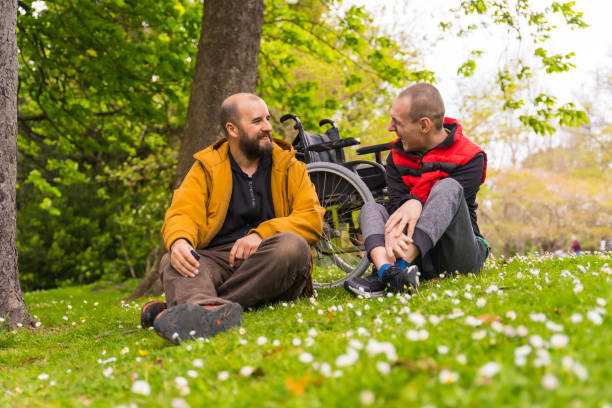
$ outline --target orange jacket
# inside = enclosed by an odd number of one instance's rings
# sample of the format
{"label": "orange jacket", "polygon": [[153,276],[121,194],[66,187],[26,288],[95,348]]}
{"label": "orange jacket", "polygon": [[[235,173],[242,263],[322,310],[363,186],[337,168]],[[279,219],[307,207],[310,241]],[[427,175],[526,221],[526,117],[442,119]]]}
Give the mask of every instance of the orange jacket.
{"label": "orange jacket", "polygon": [[[194,155],[196,161],[179,187],[174,193],[171,205],[167,211],[161,232],[167,250],[179,238],[187,239],[194,248],[204,249],[222,228],[228,209],[232,191],[232,175],[228,154],[229,146],[225,137]],[[289,143],[279,139],[274,139],[275,144],[272,154],[271,187],[275,218],[263,222],[250,232],[256,232],[264,239],[280,232],[293,232],[301,236],[310,244],[317,242],[321,235],[324,210],[320,205],[315,189],[307,173],[305,164],[295,159],[295,152]]]}

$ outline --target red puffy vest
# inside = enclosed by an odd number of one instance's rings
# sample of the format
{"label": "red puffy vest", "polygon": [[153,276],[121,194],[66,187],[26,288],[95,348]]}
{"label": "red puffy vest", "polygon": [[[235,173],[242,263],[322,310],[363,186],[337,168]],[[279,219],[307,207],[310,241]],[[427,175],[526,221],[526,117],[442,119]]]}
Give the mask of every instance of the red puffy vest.
{"label": "red puffy vest", "polygon": [[[444,125],[454,125],[456,128],[451,140],[447,139],[438,146],[426,152],[422,155],[415,153],[407,153],[396,148],[392,148],[393,161],[402,176],[403,181],[408,187],[413,195],[418,197],[425,203],[434,184],[443,179],[459,167],[466,164],[480,152],[484,153],[484,167],[481,184],[485,182],[487,160],[486,153],[477,145],[462,134],[462,127],[456,119],[444,117]],[[401,144],[399,137],[392,145]]]}

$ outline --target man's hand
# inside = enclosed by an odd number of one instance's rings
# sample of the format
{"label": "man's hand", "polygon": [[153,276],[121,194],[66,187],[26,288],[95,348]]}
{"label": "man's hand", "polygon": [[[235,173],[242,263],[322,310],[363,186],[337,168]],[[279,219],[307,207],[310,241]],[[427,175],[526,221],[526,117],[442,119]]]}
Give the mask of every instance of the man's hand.
{"label": "man's hand", "polygon": [[386,223],[385,230],[385,234],[396,233],[405,233],[408,238],[412,238],[416,224],[422,212],[422,204],[417,199],[412,199],[407,201],[390,216]]}
{"label": "man's hand", "polygon": [[386,252],[388,257],[394,259],[404,259],[407,257],[409,245],[413,243],[412,239],[407,236],[408,235],[401,232],[392,231],[394,232],[385,234],[385,246]]}
{"label": "man's hand", "polygon": [[236,259],[247,259],[250,255],[256,251],[263,239],[256,233],[252,233],[242,238],[237,240],[233,246],[230,252],[229,261],[229,266],[234,268],[234,263]]}
{"label": "man's hand", "polygon": [[412,199],[407,201],[391,215],[386,224],[385,229],[385,248],[389,257],[401,258],[405,258],[408,245],[412,244],[412,237],[417,222],[422,212],[422,204],[417,199]]}
{"label": "man's hand", "polygon": [[191,253],[193,249],[189,242],[184,239],[178,239],[172,245],[170,253],[170,258],[171,264],[182,276],[189,277],[195,277],[198,273],[199,262],[195,259]]}

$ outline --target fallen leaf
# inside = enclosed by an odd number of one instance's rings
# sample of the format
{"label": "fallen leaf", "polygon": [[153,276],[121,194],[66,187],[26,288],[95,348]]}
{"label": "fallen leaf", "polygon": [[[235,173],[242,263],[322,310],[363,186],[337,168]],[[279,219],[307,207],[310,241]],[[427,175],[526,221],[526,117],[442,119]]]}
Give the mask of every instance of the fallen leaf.
{"label": "fallen leaf", "polygon": [[310,378],[310,373],[306,373],[301,379],[296,380],[291,376],[287,377],[286,383],[286,387],[288,391],[290,391],[293,395],[298,396],[302,395],[304,392]]}

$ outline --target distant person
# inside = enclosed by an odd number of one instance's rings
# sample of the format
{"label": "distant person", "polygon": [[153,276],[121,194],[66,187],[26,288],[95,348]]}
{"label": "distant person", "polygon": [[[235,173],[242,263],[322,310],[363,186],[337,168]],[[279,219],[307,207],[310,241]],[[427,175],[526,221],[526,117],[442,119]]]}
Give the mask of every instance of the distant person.
{"label": "distant person", "polygon": [[579,242],[575,236],[573,238],[572,236],[573,243],[572,241],[571,249],[577,257],[581,252],[581,247]]}
{"label": "distant person", "polygon": [[479,231],[476,213],[476,195],[485,179],[487,158],[483,150],[463,135],[461,125],[454,119],[444,117],[445,109],[441,95],[434,86],[422,83],[412,86],[401,92],[391,108],[389,130],[399,136],[391,145],[391,151],[385,164],[389,198],[386,208],[374,202],[366,203],[358,216],[366,251],[375,268],[371,276],[363,278],[353,278],[345,281],[345,288],[353,294],[375,297],[386,293],[418,289],[420,279],[431,279],[444,272],[479,273],[490,249]]}
{"label": "distant person", "polygon": [[169,253],[162,258],[160,268],[166,303],[154,301],[147,303],[140,312],[143,327],[153,327],[163,338],[176,343],[192,338],[209,337],[242,323],[242,309],[278,300],[292,300],[312,293],[310,244],[318,241],[322,232],[323,209],[319,204],[315,189],[306,171],[306,166],[294,157],[295,153],[289,143],[271,137],[270,114],[264,101],[255,94],[240,93],[227,97],[220,109],[220,122],[226,137],[194,155],[196,161],[174,194],[162,228],[162,236]]}

